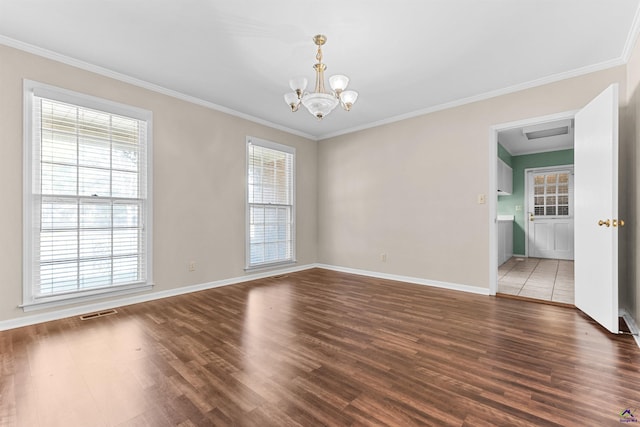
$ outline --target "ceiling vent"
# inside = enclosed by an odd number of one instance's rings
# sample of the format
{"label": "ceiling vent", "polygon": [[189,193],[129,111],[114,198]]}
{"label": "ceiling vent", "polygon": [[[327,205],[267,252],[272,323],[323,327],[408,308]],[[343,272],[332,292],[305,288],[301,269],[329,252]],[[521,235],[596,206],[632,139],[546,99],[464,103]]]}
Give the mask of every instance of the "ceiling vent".
{"label": "ceiling vent", "polygon": [[537,139],[569,134],[572,126],[572,120],[564,120],[564,121],[548,123],[523,128],[522,131],[524,136],[529,140]]}

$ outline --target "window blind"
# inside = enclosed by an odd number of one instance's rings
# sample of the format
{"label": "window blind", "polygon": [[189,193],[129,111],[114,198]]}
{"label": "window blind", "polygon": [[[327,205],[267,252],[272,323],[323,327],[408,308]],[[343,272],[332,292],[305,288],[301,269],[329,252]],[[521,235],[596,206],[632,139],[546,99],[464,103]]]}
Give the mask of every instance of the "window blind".
{"label": "window blind", "polygon": [[248,145],[248,252],[247,267],[257,267],[275,263],[290,262],[294,260],[294,152],[292,148],[269,142],[251,139]]}
{"label": "window blind", "polygon": [[147,202],[147,121],[34,95],[32,102],[32,133],[31,218],[32,223],[30,300],[145,284],[148,275],[146,226]]}

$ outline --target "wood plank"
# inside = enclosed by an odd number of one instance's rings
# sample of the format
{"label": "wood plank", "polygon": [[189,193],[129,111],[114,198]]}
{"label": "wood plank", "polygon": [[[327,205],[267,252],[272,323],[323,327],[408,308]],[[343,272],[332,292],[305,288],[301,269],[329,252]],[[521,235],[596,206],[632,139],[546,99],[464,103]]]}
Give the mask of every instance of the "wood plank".
{"label": "wood plank", "polygon": [[442,425],[460,426],[620,425],[619,412],[640,406],[640,351],[630,335],[612,335],[575,309],[504,298],[496,298],[317,269],[118,308],[118,314],[86,321],[71,318],[0,332],[0,424],[4,426],[91,425],[149,426],[179,425],[186,426],[235,425],[249,426]]}

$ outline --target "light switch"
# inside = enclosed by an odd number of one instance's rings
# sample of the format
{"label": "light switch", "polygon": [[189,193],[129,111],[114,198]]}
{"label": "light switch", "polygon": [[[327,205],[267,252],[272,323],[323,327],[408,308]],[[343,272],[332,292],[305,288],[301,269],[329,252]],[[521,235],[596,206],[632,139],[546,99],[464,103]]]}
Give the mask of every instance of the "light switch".
{"label": "light switch", "polygon": [[485,204],[486,202],[486,195],[484,194],[478,194],[477,201],[478,204]]}

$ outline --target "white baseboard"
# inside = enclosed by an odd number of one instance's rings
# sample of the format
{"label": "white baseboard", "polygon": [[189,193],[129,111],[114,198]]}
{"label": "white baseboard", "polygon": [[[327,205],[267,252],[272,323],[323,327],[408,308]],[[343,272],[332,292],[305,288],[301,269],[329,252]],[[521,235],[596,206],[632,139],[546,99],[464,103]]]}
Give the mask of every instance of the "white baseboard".
{"label": "white baseboard", "polygon": [[637,344],[640,348],[640,337],[639,333],[640,331],[635,321],[629,312],[625,309],[620,309],[619,314],[625,321],[630,330],[633,337]]}
{"label": "white baseboard", "polygon": [[378,272],[324,264],[317,264],[316,267],[341,272],[378,278],[398,281],[446,289],[484,295],[489,295],[489,289],[468,285],[458,284],[420,278],[390,274]]}
{"label": "white baseboard", "polygon": [[31,315],[0,321],[0,331],[12,329],[44,322],[120,307],[174,296],[246,282],[263,278],[315,268],[322,268],[330,270],[378,278],[398,281],[484,295],[489,295],[489,289],[480,288],[475,286],[465,285],[418,278],[343,267],[323,264],[309,264],[300,266],[273,270],[210,282],[137,295],[129,296],[102,302],[88,304]]}
{"label": "white baseboard", "polygon": [[273,270],[205,283],[176,288],[160,291],[124,297],[103,302],[92,303],[64,309],[62,309],[0,321],[0,331],[11,329],[64,318],[120,307],[189,293],[209,289],[236,284],[273,276],[305,270],[317,267],[317,263],[305,265]]}

